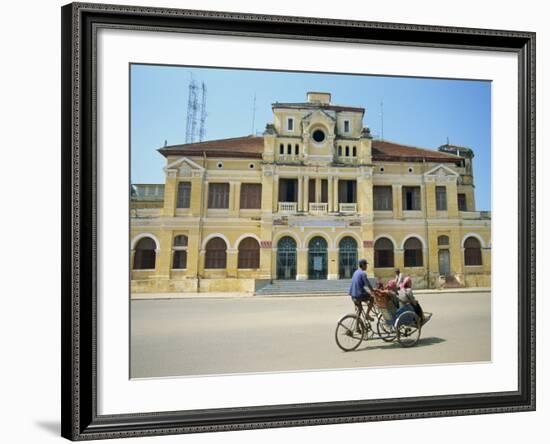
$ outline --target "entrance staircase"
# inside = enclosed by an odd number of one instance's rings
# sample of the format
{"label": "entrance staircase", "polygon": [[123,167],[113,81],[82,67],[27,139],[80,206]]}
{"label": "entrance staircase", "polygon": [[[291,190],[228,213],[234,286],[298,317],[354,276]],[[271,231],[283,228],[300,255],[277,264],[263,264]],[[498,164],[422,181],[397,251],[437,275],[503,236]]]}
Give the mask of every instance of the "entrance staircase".
{"label": "entrance staircase", "polygon": [[281,296],[304,295],[316,296],[321,295],[347,295],[350,284],[350,279],[342,280],[274,280],[269,284],[257,290],[254,294],[264,296]]}

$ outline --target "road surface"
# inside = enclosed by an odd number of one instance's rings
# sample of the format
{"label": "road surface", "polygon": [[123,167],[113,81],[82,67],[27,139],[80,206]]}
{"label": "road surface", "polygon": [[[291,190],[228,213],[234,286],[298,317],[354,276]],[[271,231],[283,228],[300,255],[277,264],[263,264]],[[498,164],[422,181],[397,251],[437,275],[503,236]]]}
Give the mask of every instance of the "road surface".
{"label": "road surface", "polygon": [[149,300],[132,300],[131,305],[131,378],[224,374],[307,370],[486,361],[491,361],[491,347],[490,292],[425,294],[418,297],[425,311],[433,312],[433,318],[423,327],[421,340],[415,347],[406,349],[395,343],[386,343],[380,340],[367,340],[355,352],[343,352],[336,345],[334,335],[337,319],[354,309],[348,296],[259,297]]}

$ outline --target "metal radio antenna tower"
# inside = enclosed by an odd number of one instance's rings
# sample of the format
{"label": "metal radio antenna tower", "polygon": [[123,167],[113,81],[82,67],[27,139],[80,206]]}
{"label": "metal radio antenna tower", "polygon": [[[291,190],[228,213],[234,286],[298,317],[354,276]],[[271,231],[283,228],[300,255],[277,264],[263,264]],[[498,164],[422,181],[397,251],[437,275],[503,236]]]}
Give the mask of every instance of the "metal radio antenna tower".
{"label": "metal radio antenna tower", "polygon": [[186,132],[186,137],[185,139],[186,143],[191,143],[195,142],[196,136],[197,117],[198,109],[198,102],[197,93],[198,87],[196,82],[191,75],[191,79],[189,84],[188,99],[187,111]]}
{"label": "metal radio antenna tower", "polygon": [[380,103],[380,108],[381,126],[381,140],[384,140],[384,110],[383,105],[384,107],[383,99]]}
{"label": "metal radio antenna tower", "polygon": [[252,123],[251,134],[254,135],[255,135],[255,123],[256,105],[256,93],[254,93],[253,103],[252,112]]}
{"label": "metal radio antenna tower", "polygon": [[206,119],[207,115],[206,108],[206,96],[207,90],[206,86],[204,82],[202,82],[201,87],[201,103],[200,118],[199,141],[204,141],[206,134]]}

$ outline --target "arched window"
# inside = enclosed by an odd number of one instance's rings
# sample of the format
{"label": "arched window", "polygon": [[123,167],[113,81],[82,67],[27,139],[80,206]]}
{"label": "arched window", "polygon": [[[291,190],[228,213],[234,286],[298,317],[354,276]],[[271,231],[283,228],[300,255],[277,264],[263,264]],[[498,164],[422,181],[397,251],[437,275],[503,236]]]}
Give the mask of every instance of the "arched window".
{"label": "arched window", "polygon": [[464,243],[464,260],[466,266],[478,266],[482,265],[482,261],[481,246],[480,242],[477,238],[473,237],[468,237]]}
{"label": "arched window", "polygon": [[188,237],[185,235],[178,235],[174,237],[173,246],[173,256],[172,269],[187,269],[187,255]]}
{"label": "arched window", "polygon": [[449,237],[446,235],[442,235],[438,237],[438,246],[448,246],[449,244]]}
{"label": "arched window", "polygon": [[394,266],[394,258],[393,243],[387,238],[379,238],[374,245],[374,266],[377,268],[389,268]]}
{"label": "arched window", "polygon": [[352,151],[352,156],[355,157],[357,156],[357,150],[356,146],[353,146]]}
{"label": "arched window", "polygon": [[135,249],[133,265],[133,270],[155,269],[156,257],[156,243],[152,238],[148,237],[144,237],[137,242]]}
{"label": "arched window", "polygon": [[280,144],[280,148],[279,152],[282,156],[284,153],[284,144]]}
{"label": "arched window", "polygon": [[342,146],[339,145],[338,148],[338,156],[342,156]]}
{"label": "arched window", "polygon": [[299,144],[296,144],[295,147],[295,155],[299,155]]}
{"label": "arched window", "polygon": [[222,238],[216,237],[209,240],[206,246],[205,269],[226,269],[226,243]]}
{"label": "arched window", "polygon": [[259,268],[260,258],[260,247],[257,240],[251,237],[247,237],[239,243],[238,252],[238,269],[255,269]]}
{"label": "arched window", "polygon": [[419,239],[413,237],[407,240],[404,245],[404,263],[405,267],[421,267],[423,264],[423,259],[422,244]]}

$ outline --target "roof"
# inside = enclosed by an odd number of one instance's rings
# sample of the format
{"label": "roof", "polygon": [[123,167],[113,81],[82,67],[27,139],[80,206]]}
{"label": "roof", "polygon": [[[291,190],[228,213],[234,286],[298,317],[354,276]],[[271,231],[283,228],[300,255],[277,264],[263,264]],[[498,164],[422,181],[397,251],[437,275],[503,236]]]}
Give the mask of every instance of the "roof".
{"label": "roof", "polygon": [[[160,148],[159,152],[165,156],[178,155],[195,156],[246,158],[261,159],[264,147],[263,136],[245,136],[233,138],[220,139],[194,143],[169,146]],[[400,144],[390,141],[372,140],[372,156],[374,161],[444,162],[456,163],[464,158],[456,155],[433,150]]]}
{"label": "roof", "polygon": [[419,162],[423,161],[432,162],[450,162],[455,163],[462,160],[463,158],[456,155],[428,149],[411,146],[383,140],[373,140],[372,145],[372,155],[373,161],[404,161]]}
{"label": "roof", "polygon": [[361,107],[354,107],[348,106],[334,105],[329,103],[311,102],[287,103],[276,102],[272,104],[272,109],[279,108],[302,109],[321,109],[337,111],[344,111],[359,112],[364,114],[365,109]]}
{"label": "roof", "polygon": [[169,146],[158,149],[163,156],[176,155],[196,156],[221,157],[248,158],[257,158],[261,159],[264,147],[263,136],[248,136],[213,140],[195,143]]}

